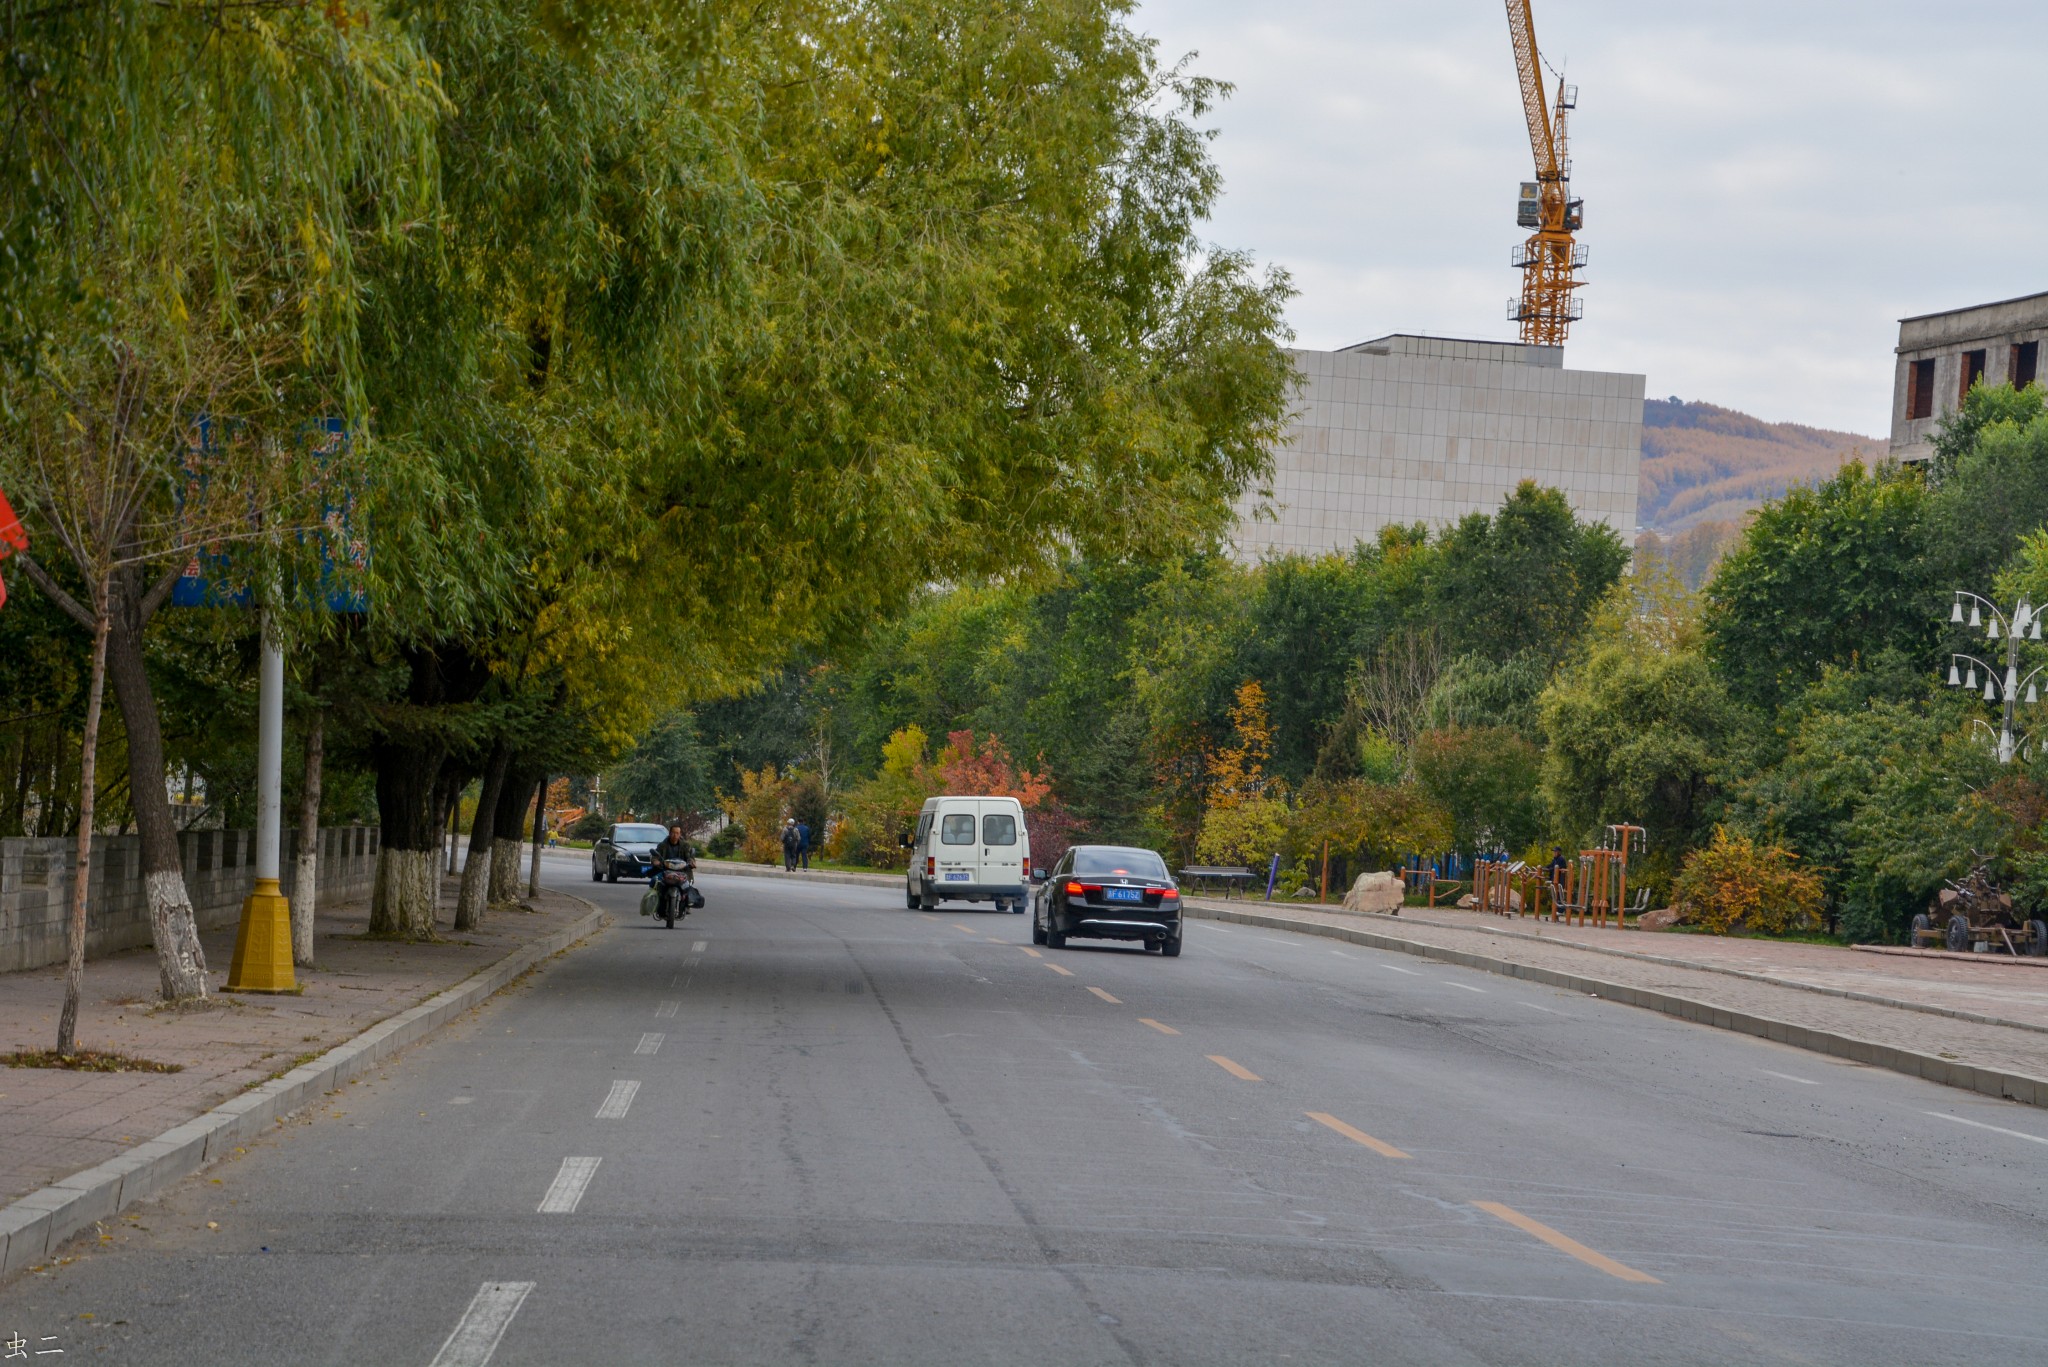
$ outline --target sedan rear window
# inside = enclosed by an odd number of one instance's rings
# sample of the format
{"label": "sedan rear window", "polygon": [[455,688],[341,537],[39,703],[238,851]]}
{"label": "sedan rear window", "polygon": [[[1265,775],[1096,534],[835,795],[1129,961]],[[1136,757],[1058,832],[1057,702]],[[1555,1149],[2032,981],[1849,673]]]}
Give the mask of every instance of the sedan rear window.
{"label": "sedan rear window", "polygon": [[1132,848],[1084,848],[1073,851],[1072,871],[1078,875],[1137,877],[1166,881],[1168,876],[1163,860],[1151,851]]}
{"label": "sedan rear window", "polygon": [[941,842],[948,845],[972,845],[975,840],[975,817],[971,814],[951,814],[943,817],[941,825]]}
{"label": "sedan rear window", "polygon": [[1007,814],[988,814],[982,818],[983,842],[988,845],[1012,845],[1016,843],[1017,825],[1015,817]]}

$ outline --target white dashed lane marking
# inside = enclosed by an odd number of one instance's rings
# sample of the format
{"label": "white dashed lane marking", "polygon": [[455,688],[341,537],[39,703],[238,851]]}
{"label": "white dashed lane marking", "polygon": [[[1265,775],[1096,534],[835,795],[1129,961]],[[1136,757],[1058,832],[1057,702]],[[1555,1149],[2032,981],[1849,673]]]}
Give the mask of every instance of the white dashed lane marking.
{"label": "white dashed lane marking", "polygon": [[620,1119],[626,1116],[641,1084],[637,1081],[619,1080],[613,1082],[606,1098],[596,1113],[595,1119]]}
{"label": "white dashed lane marking", "polygon": [[704,952],[708,949],[708,942],[703,940],[698,940],[693,943],[691,952],[700,954]]}
{"label": "white dashed lane marking", "polygon": [[533,1282],[484,1282],[473,1298],[457,1325],[432,1361],[431,1367],[485,1367],[524,1300],[534,1287]]}
{"label": "white dashed lane marking", "polygon": [[1477,993],[1485,994],[1486,990],[1484,989],[1461,983],[1448,980],[1441,980],[1444,984],[1452,987]]}
{"label": "white dashed lane marking", "polygon": [[657,1008],[655,1014],[657,1018],[673,1018],[677,1013],[680,1003],[675,1000],[668,1000],[662,1002]]}
{"label": "white dashed lane marking", "polygon": [[2048,1138],[2036,1135],[1992,1125],[1941,1112],[1928,1111],[1924,1114],[1956,1123],[2043,1145],[2048,1145]]}
{"label": "white dashed lane marking", "polygon": [[665,1038],[663,1033],[649,1032],[642,1035],[634,1051],[635,1055],[654,1055],[661,1046]]}
{"label": "white dashed lane marking", "polygon": [[1389,964],[1380,964],[1379,966],[1387,970],[1412,976],[1422,976],[1415,971]]}
{"label": "white dashed lane marking", "polygon": [[1765,1075],[1786,1081],[1803,1085],[1821,1085],[1816,1081],[1767,1069],[1759,1070]]}
{"label": "white dashed lane marking", "polygon": [[599,1157],[573,1156],[564,1159],[557,1174],[537,1209],[537,1213],[555,1213],[566,1214],[574,1212],[601,1162]]}

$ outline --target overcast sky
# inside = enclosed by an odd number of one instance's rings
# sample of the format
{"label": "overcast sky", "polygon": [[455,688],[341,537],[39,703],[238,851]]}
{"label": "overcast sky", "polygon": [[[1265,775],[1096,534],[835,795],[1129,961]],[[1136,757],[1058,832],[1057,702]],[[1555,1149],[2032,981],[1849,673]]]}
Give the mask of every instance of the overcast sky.
{"label": "overcast sky", "polygon": [[[1648,395],[1708,400],[1765,417],[1877,435],[1887,432],[1898,318],[2048,290],[2048,180],[2042,166],[2048,3],[1989,0],[1959,8],[1923,0],[1534,0],[1539,46],[1581,91],[1571,131],[1575,192],[1586,200],[1584,315],[1566,348],[1570,367],[1646,373]],[[1533,175],[1502,0],[1142,0],[1134,24],[1158,40],[1165,60],[1198,49],[1196,69],[1237,87],[1211,120],[1227,189],[1208,236],[1290,270],[1300,293],[1289,312],[1300,345],[1327,349],[1395,331],[1512,340],[1504,306],[1520,285],[1510,266],[1517,184]]]}

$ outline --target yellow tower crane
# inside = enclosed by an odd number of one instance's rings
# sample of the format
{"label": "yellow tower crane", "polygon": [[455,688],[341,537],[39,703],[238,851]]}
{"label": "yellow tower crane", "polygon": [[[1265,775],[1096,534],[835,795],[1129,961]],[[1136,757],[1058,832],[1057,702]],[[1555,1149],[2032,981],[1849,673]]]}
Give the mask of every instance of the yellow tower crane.
{"label": "yellow tower crane", "polygon": [[1523,343],[1562,347],[1571,323],[1582,317],[1583,305],[1573,294],[1581,283],[1575,274],[1586,263],[1586,248],[1573,240],[1582,223],[1582,201],[1571,197],[1566,115],[1576,105],[1576,89],[1559,78],[1554,108],[1547,108],[1530,0],[1505,0],[1537,179],[1521,185],[1517,216],[1518,225],[1536,231],[1512,253],[1511,264],[1524,273],[1521,295],[1508,303],[1508,318],[1519,323]]}

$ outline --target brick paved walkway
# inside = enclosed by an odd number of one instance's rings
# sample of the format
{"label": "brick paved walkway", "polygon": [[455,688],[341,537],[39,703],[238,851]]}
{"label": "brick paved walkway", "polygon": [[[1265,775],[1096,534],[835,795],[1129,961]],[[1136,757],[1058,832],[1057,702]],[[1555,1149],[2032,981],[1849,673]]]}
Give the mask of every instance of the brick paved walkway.
{"label": "brick paved walkway", "polygon": [[[153,1006],[159,985],[154,953],[146,948],[87,962],[79,1032],[81,1046],[184,1065],[182,1072],[101,1074],[0,1067],[0,1204],[114,1156],[303,1061],[448,988],[537,938],[589,914],[590,905],[544,889],[530,912],[493,912],[480,930],[434,944],[408,945],[362,940],[367,904],[321,908],[315,970],[300,972],[300,996],[221,995],[197,1009],[171,1010]],[[62,966],[0,975],[0,1052],[54,1045],[62,992]],[[202,936],[215,987],[223,982],[233,951],[231,928]],[[455,881],[446,883],[443,907],[453,907]]]}
{"label": "brick paved walkway", "polygon": [[[1407,909],[1400,915],[1352,915],[1277,901],[1189,899],[1193,908],[1237,911],[1336,926],[1683,997],[1716,1007],[1990,1068],[2048,1080],[2048,970],[2025,965],[1868,954],[1829,946],[1555,925],[1442,909]],[[1971,1021],[1834,995],[1844,991],[2007,1020],[2037,1029]]]}

